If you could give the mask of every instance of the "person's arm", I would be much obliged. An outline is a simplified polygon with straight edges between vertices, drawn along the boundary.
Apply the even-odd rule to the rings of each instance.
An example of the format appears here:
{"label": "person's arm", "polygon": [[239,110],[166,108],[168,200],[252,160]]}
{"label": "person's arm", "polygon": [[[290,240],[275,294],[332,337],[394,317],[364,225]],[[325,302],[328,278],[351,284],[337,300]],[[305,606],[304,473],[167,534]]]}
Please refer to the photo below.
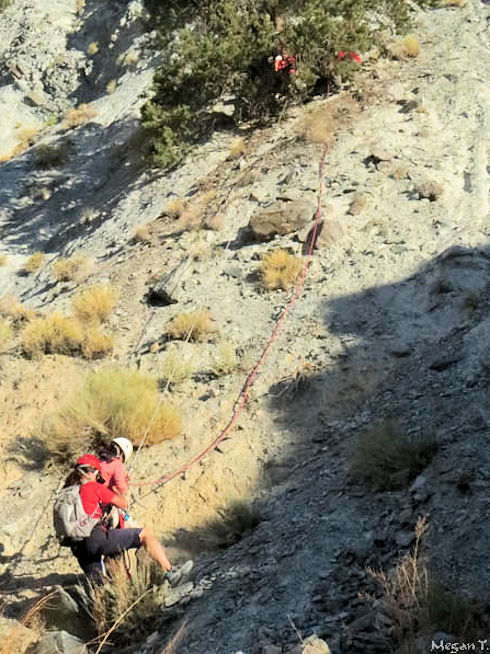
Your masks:
{"label": "person's arm", "polygon": [[113,491],[109,490],[106,486],[100,485],[100,488],[98,489],[100,501],[104,504],[110,504],[119,508],[126,509],[128,505],[127,501],[124,495],[114,493]]}
{"label": "person's arm", "polygon": [[123,462],[118,459],[115,463],[113,473],[113,490],[117,493],[121,495],[125,495],[128,489],[128,477],[125,471]]}

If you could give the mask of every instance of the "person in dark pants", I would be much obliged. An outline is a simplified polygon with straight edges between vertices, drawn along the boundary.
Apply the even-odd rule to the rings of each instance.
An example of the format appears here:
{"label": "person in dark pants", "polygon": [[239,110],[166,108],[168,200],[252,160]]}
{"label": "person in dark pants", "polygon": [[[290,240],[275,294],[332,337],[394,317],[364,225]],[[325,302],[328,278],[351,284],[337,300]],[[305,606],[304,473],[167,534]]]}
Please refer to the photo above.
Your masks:
{"label": "person in dark pants", "polygon": [[93,455],[83,455],[76,463],[75,468],[66,480],[64,488],[75,485],[80,485],[80,498],[85,512],[88,516],[100,520],[93,529],[89,537],[80,541],[72,541],[68,544],[83,570],[91,580],[98,584],[102,583],[104,572],[102,561],[102,556],[110,558],[115,557],[127,550],[143,546],[151,558],[157,562],[166,573],[171,585],[175,582],[174,576],[179,574],[172,571],[172,567],[164,549],[149,528],[108,529],[102,522],[104,515],[114,506],[123,509],[127,509],[127,499],[122,495],[118,495],[101,483],[97,483],[97,478],[102,470],[101,462]]}

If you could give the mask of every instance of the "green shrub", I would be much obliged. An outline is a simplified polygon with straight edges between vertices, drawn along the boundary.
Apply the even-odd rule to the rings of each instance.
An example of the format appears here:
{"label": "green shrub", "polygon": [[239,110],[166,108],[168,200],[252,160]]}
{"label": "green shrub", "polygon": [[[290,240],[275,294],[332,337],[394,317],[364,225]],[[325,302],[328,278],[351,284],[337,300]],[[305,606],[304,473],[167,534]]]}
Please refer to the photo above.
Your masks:
{"label": "green shrub", "polygon": [[[403,0],[208,0],[201,3],[182,0],[165,3],[147,0],[147,6],[152,14],[152,26],[157,26],[157,45],[167,54],[154,79],[154,95],[142,108],[142,124],[148,131],[150,151],[156,163],[163,166],[171,165],[215,127],[217,117],[208,110],[224,93],[233,98],[233,120],[254,119],[277,115],[289,100],[306,100],[319,88],[333,83],[335,75],[340,69],[344,75],[355,65],[350,61],[337,62],[338,51],[365,51],[375,43],[382,44],[381,32],[388,26],[394,32],[406,29],[410,23],[409,5]],[[274,71],[273,61],[284,43],[289,54],[294,54],[299,64],[294,75]],[[418,0],[421,6],[432,4],[434,0]]]}
{"label": "green shrub", "polygon": [[68,160],[71,150],[71,145],[69,142],[65,142],[58,145],[50,145],[46,144],[40,145],[36,148],[35,157],[35,166],[41,169],[49,169],[58,167],[64,165]]}
{"label": "green shrub", "polygon": [[398,425],[393,422],[387,421],[374,426],[358,437],[354,446],[351,465],[351,470],[354,476],[366,485],[374,490],[394,490],[404,487],[425,468],[436,451],[437,445],[433,437],[411,438],[402,433]]}

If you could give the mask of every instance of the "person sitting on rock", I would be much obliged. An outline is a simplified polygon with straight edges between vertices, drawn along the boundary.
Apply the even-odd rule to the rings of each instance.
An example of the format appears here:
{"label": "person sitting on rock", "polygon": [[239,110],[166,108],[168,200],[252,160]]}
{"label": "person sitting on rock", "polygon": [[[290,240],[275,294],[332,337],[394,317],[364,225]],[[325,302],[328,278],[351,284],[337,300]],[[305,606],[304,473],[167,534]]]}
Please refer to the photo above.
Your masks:
{"label": "person sitting on rock", "polygon": [[105,526],[104,518],[113,506],[123,509],[128,508],[125,496],[115,493],[97,479],[103,469],[100,461],[96,456],[87,454],[77,460],[75,467],[66,480],[64,488],[79,486],[79,496],[86,515],[97,522],[88,537],[81,540],[66,541],[62,544],[69,546],[85,574],[96,584],[102,584],[104,575],[103,557],[113,558],[130,549],[139,549],[142,545],[149,555],[166,572],[166,577],[171,585],[179,583],[183,574],[189,572],[193,562],[188,562],[178,571],[174,571],[163,547],[149,528],[112,529]]}

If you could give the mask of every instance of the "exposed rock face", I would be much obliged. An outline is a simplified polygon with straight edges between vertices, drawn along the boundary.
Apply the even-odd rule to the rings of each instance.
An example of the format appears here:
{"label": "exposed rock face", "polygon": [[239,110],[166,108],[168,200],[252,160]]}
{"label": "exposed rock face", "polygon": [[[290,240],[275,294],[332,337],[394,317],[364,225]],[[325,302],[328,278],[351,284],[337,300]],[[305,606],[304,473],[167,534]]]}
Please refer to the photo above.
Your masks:
{"label": "exposed rock face", "polygon": [[270,208],[252,217],[248,225],[255,240],[260,241],[265,241],[270,240],[277,235],[285,235],[300,230],[306,223],[310,221],[315,210],[315,206],[314,202],[307,200],[298,200],[290,202],[277,201]]}

